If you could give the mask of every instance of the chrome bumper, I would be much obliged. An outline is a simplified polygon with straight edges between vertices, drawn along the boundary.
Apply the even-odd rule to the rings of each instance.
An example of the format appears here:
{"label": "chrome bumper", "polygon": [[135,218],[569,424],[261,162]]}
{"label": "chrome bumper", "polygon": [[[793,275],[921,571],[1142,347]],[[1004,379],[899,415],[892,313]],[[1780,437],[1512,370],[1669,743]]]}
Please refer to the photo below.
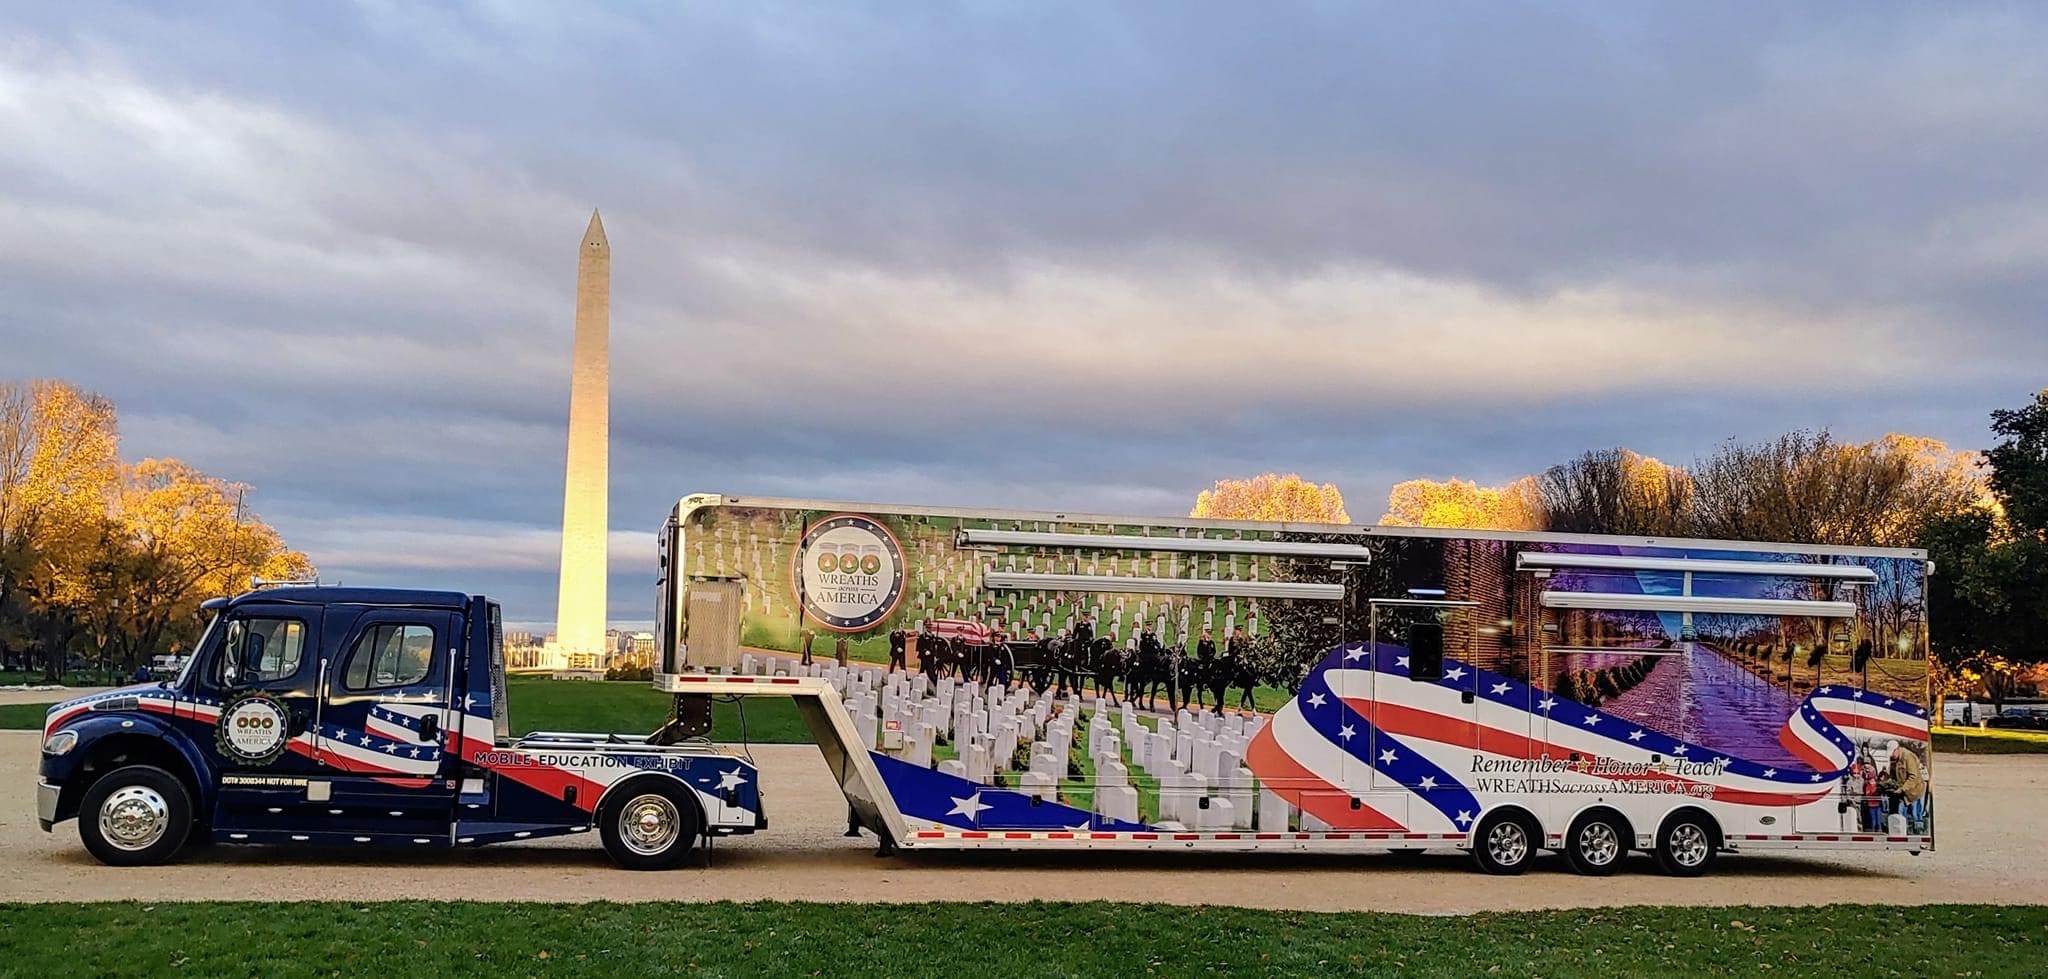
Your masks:
{"label": "chrome bumper", "polygon": [[36,791],[36,800],[38,821],[41,828],[46,832],[50,832],[56,819],[61,791],[60,787],[39,780]]}

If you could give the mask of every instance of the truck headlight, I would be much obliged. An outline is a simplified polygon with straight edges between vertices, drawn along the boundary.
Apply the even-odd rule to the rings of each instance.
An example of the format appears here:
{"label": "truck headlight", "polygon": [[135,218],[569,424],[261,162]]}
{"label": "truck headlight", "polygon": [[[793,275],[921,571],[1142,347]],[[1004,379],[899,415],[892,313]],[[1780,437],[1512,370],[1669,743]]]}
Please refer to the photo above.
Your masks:
{"label": "truck headlight", "polygon": [[77,732],[70,730],[62,730],[48,737],[44,742],[42,748],[43,753],[50,755],[62,755],[67,753],[75,747],[78,739]]}

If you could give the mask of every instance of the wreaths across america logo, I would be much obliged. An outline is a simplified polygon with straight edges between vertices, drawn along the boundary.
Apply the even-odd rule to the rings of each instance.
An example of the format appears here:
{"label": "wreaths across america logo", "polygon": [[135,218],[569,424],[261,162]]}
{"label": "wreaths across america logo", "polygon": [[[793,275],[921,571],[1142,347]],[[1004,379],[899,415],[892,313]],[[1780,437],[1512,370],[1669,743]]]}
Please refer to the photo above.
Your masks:
{"label": "wreaths across america logo", "polygon": [[829,630],[859,633],[890,617],[903,596],[905,575],[902,548],[891,531],[879,522],[859,514],[835,514],[807,527],[794,556],[793,583],[806,613]]}
{"label": "wreaths across america logo", "polygon": [[279,699],[266,691],[248,691],[232,699],[222,706],[215,730],[217,746],[223,755],[250,766],[268,765],[282,755],[291,737],[287,710]]}

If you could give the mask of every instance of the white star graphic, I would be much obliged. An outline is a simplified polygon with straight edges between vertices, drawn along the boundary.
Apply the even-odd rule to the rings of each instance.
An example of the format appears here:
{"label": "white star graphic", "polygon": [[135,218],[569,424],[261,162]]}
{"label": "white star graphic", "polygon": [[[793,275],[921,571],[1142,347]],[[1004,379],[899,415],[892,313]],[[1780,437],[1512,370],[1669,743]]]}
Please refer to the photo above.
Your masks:
{"label": "white star graphic", "polygon": [[360,746],[368,746],[373,742],[369,735],[365,734],[360,739]]}
{"label": "white star graphic", "polygon": [[1510,683],[1503,682],[1493,685],[1491,688],[1492,693],[1496,695],[1504,695],[1510,690]]}
{"label": "white star graphic", "polygon": [[1631,732],[1628,736],[1629,740],[1633,742],[1640,742],[1645,736],[1646,732],[1640,728]]}
{"label": "white star graphic", "polygon": [[1774,778],[1777,774],[1777,769],[1767,769],[1762,772],[1762,777],[1767,778]]}
{"label": "white star graphic", "polygon": [[1893,700],[1888,698],[1883,700],[1882,705],[1889,707],[1893,705]]}
{"label": "white star graphic", "polygon": [[1557,702],[1554,698],[1547,697],[1538,703],[1538,709],[1547,712],[1551,710]]}
{"label": "white star graphic", "polygon": [[1433,776],[1425,776],[1418,783],[1419,787],[1425,789],[1433,789],[1437,787]]}
{"label": "white star graphic", "polygon": [[721,774],[718,788],[722,790],[737,788],[746,784],[746,780],[741,776],[737,770],[729,770]]}
{"label": "white star graphic", "polygon": [[1452,680],[1456,680],[1462,678],[1466,672],[1462,667],[1456,667],[1445,672],[1445,677]]}
{"label": "white star graphic", "polygon": [[383,750],[388,754],[395,754],[398,746],[395,742],[385,744]]}
{"label": "white star graphic", "polygon": [[1365,654],[1363,648],[1353,648],[1346,653],[1344,657],[1344,661],[1348,662],[1363,658]]}
{"label": "white star graphic", "polygon": [[473,708],[476,702],[476,697],[472,694],[466,694],[461,702],[465,710]]}
{"label": "white star graphic", "polygon": [[1078,833],[1087,832],[1091,829],[1089,824],[1085,823],[1065,827],[1066,831]]}
{"label": "white star graphic", "polygon": [[1821,773],[1816,772],[1811,776],[1811,780],[1815,782],[1822,781],[1823,777]]}
{"label": "white star graphic", "polygon": [[1395,751],[1390,749],[1381,752],[1380,759],[1383,764],[1393,764],[1398,756]]}
{"label": "white star graphic", "polygon": [[1864,690],[1857,690],[1852,694],[1853,698],[1858,699],[1862,699],[1864,695]]}
{"label": "white star graphic", "polygon": [[977,792],[965,798],[949,797],[955,805],[946,815],[964,815],[971,821],[978,819],[979,813],[993,807],[981,802],[981,793]]}
{"label": "white star graphic", "polygon": [[1396,657],[1395,662],[1396,666],[1401,667],[1408,667],[1410,664],[1410,658],[1404,655]]}
{"label": "white star graphic", "polygon": [[1817,692],[1822,695],[1826,695],[1832,693],[1832,687],[1822,687]]}
{"label": "white star graphic", "polygon": [[1672,754],[1677,755],[1683,755],[1687,753],[1689,749],[1687,745],[1679,744],[1672,750]]}
{"label": "white star graphic", "polygon": [[1309,705],[1313,707],[1318,707],[1322,706],[1326,703],[1326,699],[1322,693],[1318,692],[1311,694],[1308,700]]}
{"label": "white star graphic", "polygon": [[1454,818],[1454,820],[1460,827],[1464,827],[1470,823],[1473,817],[1470,812],[1460,810]]}
{"label": "white star graphic", "polygon": [[1341,738],[1348,740],[1355,735],[1355,730],[1348,724],[1341,727],[1339,734]]}
{"label": "white star graphic", "polygon": [[1600,719],[1599,714],[1588,714],[1583,720],[1583,724],[1589,727],[1596,726]]}
{"label": "white star graphic", "polygon": [[420,757],[421,749],[416,747],[409,750],[409,757],[416,759]]}

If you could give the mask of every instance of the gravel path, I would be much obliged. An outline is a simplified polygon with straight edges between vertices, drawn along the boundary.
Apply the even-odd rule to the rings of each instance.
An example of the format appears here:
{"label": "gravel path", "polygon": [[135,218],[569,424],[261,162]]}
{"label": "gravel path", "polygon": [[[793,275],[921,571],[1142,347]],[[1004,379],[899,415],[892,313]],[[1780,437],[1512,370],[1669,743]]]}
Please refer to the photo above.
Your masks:
{"label": "gravel path", "polygon": [[16,801],[0,808],[0,900],[340,899],[671,900],[1118,900],[1320,910],[1385,910],[1426,913],[1639,904],[1931,903],[1935,902],[2048,903],[2048,855],[2020,833],[2048,798],[2048,756],[1940,756],[1935,766],[1941,797],[1940,854],[1731,856],[1704,880],[1659,877],[1646,857],[1637,856],[1618,877],[1577,877],[1554,855],[1520,878],[1479,875],[1463,852],[1345,857],[1301,854],[1041,853],[928,853],[877,859],[871,838],[843,839],[844,808],[820,756],[810,745],[754,748],[768,791],[769,830],[719,844],[711,868],[636,874],[615,870],[589,836],[456,852],[328,851],[216,847],[160,868],[117,869],[100,866],[83,851],[72,822],[47,835],[36,828],[31,802],[38,743],[32,732],[0,732],[0,790]]}

